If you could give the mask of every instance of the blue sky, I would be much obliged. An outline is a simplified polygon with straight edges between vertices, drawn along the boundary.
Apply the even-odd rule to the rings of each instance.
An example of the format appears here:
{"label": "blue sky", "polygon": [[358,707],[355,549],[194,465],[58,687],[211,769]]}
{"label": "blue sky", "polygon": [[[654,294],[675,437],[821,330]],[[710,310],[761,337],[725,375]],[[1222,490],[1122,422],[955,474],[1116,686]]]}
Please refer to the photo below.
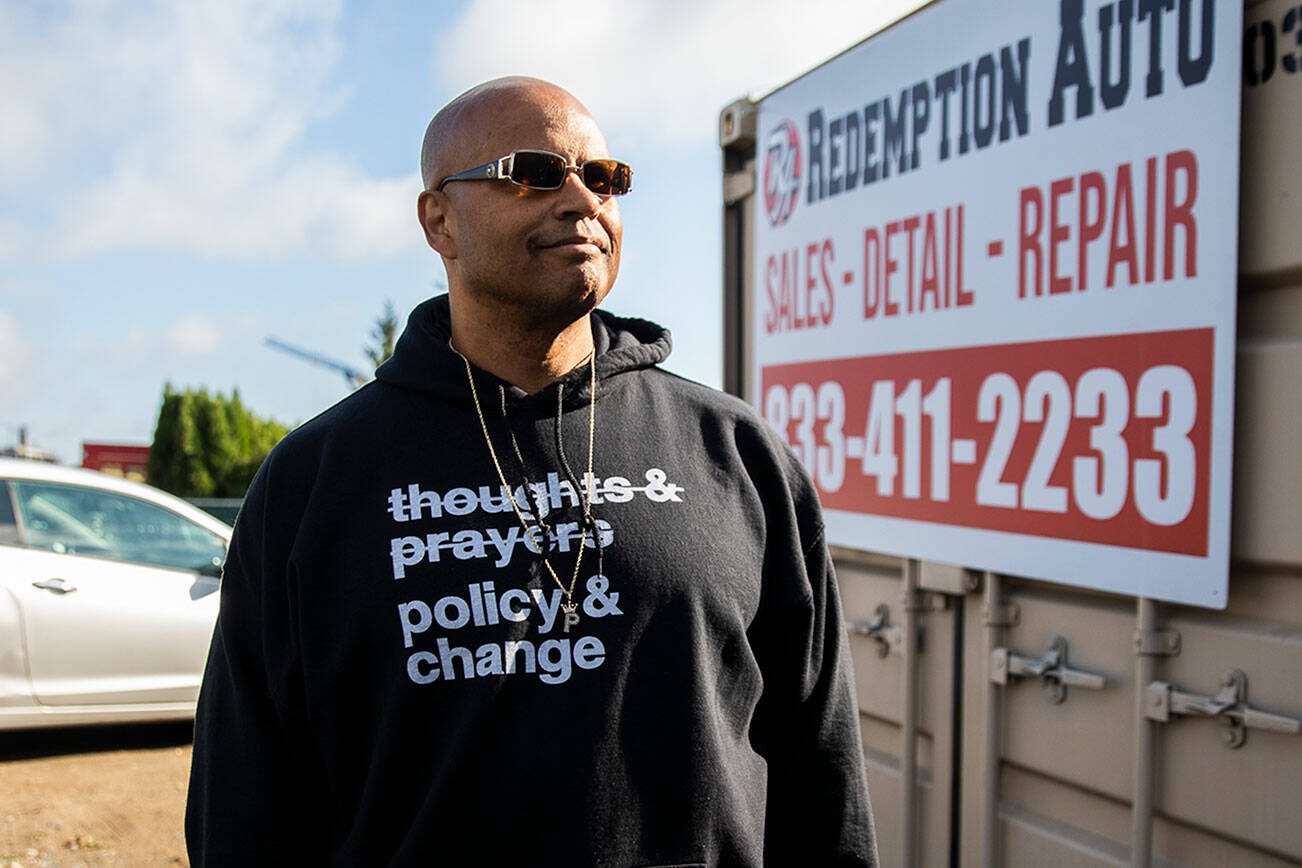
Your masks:
{"label": "blue sky", "polygon": [[532,74],[558,82],[585,101],[603,127],[613,153],[634,164],[637,189],[623,202],[625,242],[621,274],[607,308],[661,322],[675,334],[672,370],[715,386],[721,380],[719,109],[737,96],[762,94],[920,5],[918,0],[810,3],[794,16],[786,3],[629,0],[565,5],[517,0],[343,3],[332,0],[191,0],[0,5],[0,234],[0,447],[16,442],[19,425],[66,462],[79,463],[81,441],[149,442],[164,382],[228,391],[236,387],[256,412],[292,424],[309,418],[348,393],[342,377],[262,346],[271,335],[365,369],[364,344],[387,298],[403,317],[442,280],[442,265],[425,245],[414,216],[419,146],[427,120],[446,100],[479,81],[505,74]]}

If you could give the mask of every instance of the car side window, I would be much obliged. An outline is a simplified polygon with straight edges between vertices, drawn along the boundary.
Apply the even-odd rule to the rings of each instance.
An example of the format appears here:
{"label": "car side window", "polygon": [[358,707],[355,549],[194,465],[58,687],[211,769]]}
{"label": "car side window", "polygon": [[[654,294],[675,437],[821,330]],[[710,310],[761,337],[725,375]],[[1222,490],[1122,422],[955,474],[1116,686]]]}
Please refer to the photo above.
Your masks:
{"label": "car side window", "polygon": [[15,516],[7,482],[0,480],[0,544],[14,545],[18,543],[18,534]]}
{"label": "car side window", "polygon": [[130,496],[72,485],[15,480],[12,484],[26,546],[61,553],[88,555],[176,569],[214,571],[225,559],[225,541],[216,534],[162,507]]}

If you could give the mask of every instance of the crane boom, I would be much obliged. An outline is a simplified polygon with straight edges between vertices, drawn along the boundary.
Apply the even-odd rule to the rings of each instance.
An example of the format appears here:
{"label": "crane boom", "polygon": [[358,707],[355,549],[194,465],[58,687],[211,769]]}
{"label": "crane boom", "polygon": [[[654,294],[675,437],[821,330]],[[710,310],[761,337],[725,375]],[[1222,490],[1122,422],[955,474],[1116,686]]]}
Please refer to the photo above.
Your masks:
{"label": "crane boom", "polygon": [[355,368],[311,351],[295,347],[273,337],[268,336],[264,342],[269,347],[300,358],[317,365],[337,372],[343,376],[352,388],[357,388],[372,379]]}

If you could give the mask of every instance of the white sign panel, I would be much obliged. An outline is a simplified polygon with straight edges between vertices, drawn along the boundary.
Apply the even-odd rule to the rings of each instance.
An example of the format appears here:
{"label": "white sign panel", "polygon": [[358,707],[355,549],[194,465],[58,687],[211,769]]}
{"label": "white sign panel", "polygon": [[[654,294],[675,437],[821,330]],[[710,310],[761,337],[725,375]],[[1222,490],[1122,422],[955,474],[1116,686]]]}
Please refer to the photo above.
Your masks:
{"label": "white sign panel", "polygon": [[759,116],[759,180],[751,332],[755,402],[811,469],[825,505],[831,543],[1202,606],[1223,607],[1226,601],[1231,470],[1242,5],[1230,0],[1060,0],[1053,2],[943,0],[763,99]]}

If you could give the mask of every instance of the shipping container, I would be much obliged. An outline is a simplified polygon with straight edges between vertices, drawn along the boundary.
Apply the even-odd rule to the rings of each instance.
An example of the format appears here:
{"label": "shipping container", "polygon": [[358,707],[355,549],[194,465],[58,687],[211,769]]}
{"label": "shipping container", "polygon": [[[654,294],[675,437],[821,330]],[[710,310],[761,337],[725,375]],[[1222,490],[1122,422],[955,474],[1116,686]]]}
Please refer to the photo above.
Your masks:
{"label": "shipping container", "polygon": [[721,111],[725,387],[763,412],[806,463],[823,498],[853,654],[871,795],[884,865],[1281,865],[1302,863],[1302,411],[1302,3],[1082,0],[1041,3],[938,0],[759,99],[740,99]]}

